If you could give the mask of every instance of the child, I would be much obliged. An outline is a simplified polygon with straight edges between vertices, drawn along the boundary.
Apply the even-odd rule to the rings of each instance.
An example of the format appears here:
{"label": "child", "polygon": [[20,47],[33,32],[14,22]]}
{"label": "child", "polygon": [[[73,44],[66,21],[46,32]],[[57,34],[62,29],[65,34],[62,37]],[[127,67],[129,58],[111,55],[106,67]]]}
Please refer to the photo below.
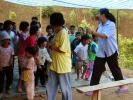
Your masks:
{"label": "child", "polygon": [[[13,69],[12,64],[14,52],[12,48],[10,46],[10,37],[7,33],[3,31],[1,40],[0,51],[0,96],[2,96],[2,93],[4,89],[5,84],[6,84],[5,91],[6,94],[9,94],[10,87],[12,83],[13,79]],[[5,78],[6,76],[6,80],[5,82]]]}
{"label": "child", "polygon": [[37,44],[37,40],[39,33],[39,27],[37,25],[34,25],[30,26],[30,35],[26,40],[25,45],[26,43],[25,47],[31,46],[35,47]]}
{"label": "child", "polygon": [[71,44],[76,37],[75,36],[75,31],[76,27],[73,25],[71,25],[69,31],[70,29],[69,40],[70,38],[70,42]]}
{"label": "child", "polygon": [[81,40],[81,33],[80,32],[76,32],[76,37],[71,44],[72,56],[72,65],[75,66],[77,61],[76,60],[76,55],[74,54],[74,50],[77,46],[77,44],[78,46]]}
{"label": "child", "polygon": [[51,39],[49,38],[54,37],[54,31],[51,25],[48,25],[46,28],[47,35],[43,37],[46,37],[49,42],[50,40]]}
{"label": "child", "polygon": [[[79,80],[80,75],[80,71],[82,68],[83,66],[84,68],[84,70],[85,70],[87,62],[88,54],[87,53],[88,47],[89,37],[86,33],[86,35],[83,35],[81,39],[81,43],[76,47],[74,51],[77,57],[77,67],[76,65],[77,71],[77,80]],[[83,73],[82,77],[82,79],[84,75],[84,71]]]}
{"label": "child", "polygon": [[34,91],[34,72],[35,64],[34,57],[37,52],[35,48],[36,47],[34,47],[28,46],[30,47],[26,47],[25,52],[25,67],[23,67],[22,72],[22,79],[24,82],[25,87],[26,91],[27,99],[29,100],[33,100],[34,98],[34,94],[35,96]]}
{"label": "child", "polygon": [[19,77],[18,88],[18,92],[22,92],[22,87],[21,74],[22,71],[21,70],[24,64],[22,63],[24,63],[25,49],[24,47],[27,36],[27,32],[29,31],[29,23],[25,21],[22,21],[20,24],[19,29],[21,32],[19,36],[18,51],[17,49],[18,53],[17,51],[18,56],[19,68]]}
{"label": "child", "polygon": [[98,46],[96,42],[94,42],[94,39],[93,41],[92,36],[90,36],[90,41],[88,45],[88,55],[89,59],[88,57],[89,64],[88,62],[88,68],[85,75],[85,79],[90,81],[92,75],[94,62],[96,55],[97,49],[98,51]]}
{"label": "child", "polygon": [[35,75],[35,86],[39,85],[38,84],[38,79],[40,78],[41,85],[44,86],[47,79],[47,74],[46,73],[47,69],[45,65],[44,67],[44,65],[46,61],[51,62],[52,62],[52,60],[49,55],[46,48],[47,43],[47,39],[44,37],[40,37],[37,42],[39,47],[39,63],[37,67],[37,71]]}

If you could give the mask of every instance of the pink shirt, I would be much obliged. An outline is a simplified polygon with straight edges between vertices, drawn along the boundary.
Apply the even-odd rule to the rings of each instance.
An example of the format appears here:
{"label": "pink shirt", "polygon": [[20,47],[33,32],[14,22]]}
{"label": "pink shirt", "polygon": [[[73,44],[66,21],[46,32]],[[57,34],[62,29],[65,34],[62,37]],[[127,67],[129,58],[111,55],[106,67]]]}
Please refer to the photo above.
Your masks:
{"label": "pink shirt", "polygon": [[12,47],[9,46],[8,48],[3,48],[1,45],[0,47],[0,69],[4,68],[2,67],[7,67],[11,66],[12,62],[12,57],[14,54],[14,49],[13,51]]}

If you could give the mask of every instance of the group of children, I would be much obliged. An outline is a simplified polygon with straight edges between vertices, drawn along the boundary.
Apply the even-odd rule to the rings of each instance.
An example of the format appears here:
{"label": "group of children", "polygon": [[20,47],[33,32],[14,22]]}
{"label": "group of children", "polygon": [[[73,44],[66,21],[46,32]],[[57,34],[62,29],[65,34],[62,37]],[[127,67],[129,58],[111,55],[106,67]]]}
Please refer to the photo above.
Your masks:
{"label": "group of children", "polygon": [[[27,99],[29,100],[33,100],[33,99],[35,95],[34,90],[38,87],[38,83],[39,79],[42,86],[44,87],[46,84],[48,76],[47,75],[47,67],[52,61],[52,60],[46,47],[47,47],[47,42],[53,38],[53,31],[51,26],[48,26],[46,30],[48,32],[48,36],[42,36],[41,31],[41,25],[38,21],[37,17],[33,17],[32,20],[32,22],[30,24],[26,21],[22,21],[19,26],[19,30],[21,31],[15,33],[13,30],[13,22],[9,20],[7,20],[2,24],[1,22],[0,37],[0,97],[3,97],[3,95],[7,96],[10,92],[10,88],[12,84],[13,80],[13,73],[14,59],[16,55],[18,57],[19,73],[19,79],[17,87],[18,92],[22,92],[24,88],[25,90],[27,95]],[[49,31],[50,29],[50,33]],[[51,31],[52,29],[52,33]]]}
{"label": "group of children", "polygon": [[[41,29],[41,25],[38,21],[38,17],[33,17],[31,22],[30,24],[26,21],[22,21],[19,26],[19,33],[16,29],[16,24],[10,20],[6,20],[4,23],[0,23],[0,98],[3,94],[3,90],[5,95],[10,93],[10,88],[12,84],[13,80],[14,56],[18,56],[19,74],[19,79],[17,87],[18,92],[22,92],[24,87],[26,92],[28,100],[33,100],[33,99],[35,95],[34,91],[38,86],[38,82],[40,79],[40,84],[44,87],[45,87],[48,77],[47,73],[47,69],[51,62],[52,62],[50,49],[48,47],[52,41],[54,37],[54,33],[53,29],[49,24],[46,29],[47,35],[42,34]],[[69,38],[71,43],[72,59],[72,64],[75,68],[77,75],[77,79],[84,78],[82,79],[90,80],[93,69],[94,59],[95,61],[95,55],[98,48],[96,41],[96,37],[94,36],[89,35],[88,30],[81,27],[78,28],[77,33],[76,31],[76,27],[72,24],[69,29]]]}
{"label": "group of children", "polygon": [[93,70],[93,66],[96,55],[96,51],[98,50],[97,39],[97,37],[95,36],[90,35],[88,32],[87,28],[85,29],[81,27],[79,27],[77,32],[76,33],[76,28],[73,24],[71,27],[70,25],[70,31],[69,36],[71,44],[72,56],[72,62],[73,66],[75,66],[76,71],[77,75],[77,79],[75,80],[79,80],[81,78],[87,80],[91,81],[90,80],[92,75]]}

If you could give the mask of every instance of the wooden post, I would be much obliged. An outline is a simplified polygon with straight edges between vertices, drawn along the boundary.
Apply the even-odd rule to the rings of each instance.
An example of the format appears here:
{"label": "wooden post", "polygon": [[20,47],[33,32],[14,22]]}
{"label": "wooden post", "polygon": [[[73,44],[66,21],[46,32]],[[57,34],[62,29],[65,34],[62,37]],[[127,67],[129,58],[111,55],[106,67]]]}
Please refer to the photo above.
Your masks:
{"label": "wooden post", "polygon": [[91,99],[92,100],[101,100],[101,90],[97,90],[95,91],[94,91],[92,96]]}
{"label": "wooden post", "polygon": [[42,7],[40,7],[40,22],[42,25]]}

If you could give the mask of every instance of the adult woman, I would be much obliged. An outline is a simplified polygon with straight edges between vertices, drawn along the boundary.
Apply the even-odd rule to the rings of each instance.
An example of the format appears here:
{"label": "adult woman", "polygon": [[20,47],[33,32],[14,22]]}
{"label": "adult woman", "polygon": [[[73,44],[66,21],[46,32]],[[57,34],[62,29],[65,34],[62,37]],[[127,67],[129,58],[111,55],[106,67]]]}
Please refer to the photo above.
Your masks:
{"label": "adult woman", "polygon": [[56,92],[59,86],[61,86],[60,87],[62,91],[62,100],[72,100],[72,94],[70,82],[70,74],[72,65],[71,64],[71,54],[70,43],[69,39],[68,30],[63,27],[63,26],[65,23],[65,21],[62,14],[60,13],[53,13],[50,17],[50,23],[54,30],[55,36],[53,42],[50,47],[52,51],[52,61],[53,61],[50,67],[48,81],[47,92],[48,90],[48,100],[55,100],[56,98]]}
{"label": "adult woman", "polygon": [[[99,84],[99,83],[102,73],[105,69],[105,63],[107,62],[109,67],[111,71],[113,76],[114,76],[115,81],[122,80],[123,80],[123,78],[121,70],[119,67],[118,62],[118,50],[116,34],[115,18],[109,11],[108,9],[104,8],[102,9],[100,9],[100,15],[99,17],[101,22],[100,23],[98,27],[97,32],[91,31],[92,34],[97,36],[99,37],[98,42],[98,44],[99,48],[97,53],[96,54],[96,59],[94,64],[94,68],[92,78],[90,83],[91,87],[92,85],[96,85]],[[128,90],[129,89],[125,86],[120,86],[120,89],[119,87],[118,92],[127,92]]]}

